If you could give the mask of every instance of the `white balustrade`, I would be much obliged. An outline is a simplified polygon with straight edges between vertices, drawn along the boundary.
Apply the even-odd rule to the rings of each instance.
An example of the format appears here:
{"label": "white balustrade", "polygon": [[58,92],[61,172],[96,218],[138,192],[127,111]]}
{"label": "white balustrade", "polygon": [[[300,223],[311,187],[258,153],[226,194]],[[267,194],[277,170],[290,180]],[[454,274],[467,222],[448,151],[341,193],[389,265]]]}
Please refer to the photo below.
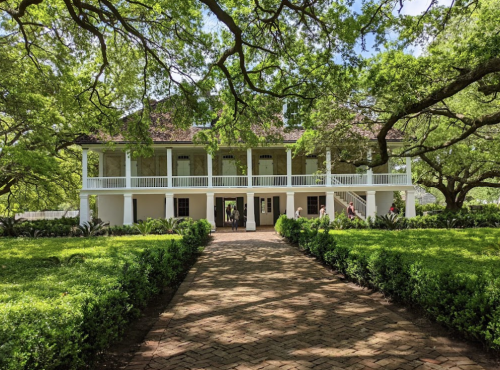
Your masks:
{"label": "white balustrade", "polygon": [[172,179],[173,187],[175,188],[184,187],[188,187],[186,188],[192,187],[203,188],[208,187],[208,176],[173,176]]}
{"label": "white balustrade", "polygon": [[412,184],[408,184],[408,178],[406,174],[400,173],[396,173],[392,174],[373,174],[373,184],[378,185],[410,185]]}
{"label": "white balustrade", "polygon": [[160,188],[167,187],[168,185],[168,177],[166,176],[154,177],[148,176],[150,177],[132,177],[131,180],[132,187],[137,188]]}
{"label": "white balustrade", "polygon": [[248,177],[246,176],[213,176],[212,181],[213,188],[214,187],[247,187],[248,185]]}
{"label": "white balustrade", "polygon": [[324,174],[320,174],[316,175],[293,175],[292,178],[292,186],[325,186],[326,184],[326,175]]}
{"label": "white balustrade", "polygon": [[125,188],[126,184],[126,177],[96,177],[94,178],[87,178],[87,189],[104,189],[121,188]]}
{"label": "white balustrade", "polygon": [[260,175],[258,176],[253,176],[252,178],[252,182],[253,186],[258,187],[286,187],[287,185],[287,175]]}
{"label": "white balustrade", "polygon": [[345,192],[339,192],[335,191],[335,196],[339,197],[345,201],[345,203],[350,204],[350,202],[353,202],[353,205],[355,209],[356,214],[360,214],[364,216],[366,216],[366,201],[355,193],[347,191]]}
{"label": "white balustrade", "polygon": [[336,175],[332,175],[332,185],[366,185],[368,182],[368,178],[366,174],[334,174]]}

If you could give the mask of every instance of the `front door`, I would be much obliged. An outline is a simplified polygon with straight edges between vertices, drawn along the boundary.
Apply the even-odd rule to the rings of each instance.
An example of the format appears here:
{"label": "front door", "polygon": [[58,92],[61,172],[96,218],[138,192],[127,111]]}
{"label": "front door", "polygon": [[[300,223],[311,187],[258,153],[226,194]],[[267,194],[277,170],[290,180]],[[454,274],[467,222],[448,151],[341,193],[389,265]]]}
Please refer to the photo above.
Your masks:
{"label": "front door", "polygon": [[278,196],[273,196],[273,225],[275,225],[277,221],[280,216],[280,197]]}
{"label": "front door", "polygon": [[237,197],[236,200],[236,205],[240,215],[238,223],[239,226],[242,227],[244,226],[244,198],[242,197]]}
{"label": "front door", "polygon": [[259,176],[271,176],[269,177],[259,178],[259,185],[262,186],[273,186],[274,184],[274,180],[272,176],[274,171],[273,170],[274,166],[273,165],[273,160],[271,159],[260,159],[259,162]]}
{"label": "front door", "polygon": [[258,196],[254,198],[254,212],[255,222],[256,226],[260,226],[260,199]]}
{"label": "front door", "polygon": [[237,186],[237,178],[235,177],[237,174],[236,161],[232,158],[224,158],[222,162],[222,176],[226,176],[228,177],[223,179],[223,184],[226,186]]}
{"label": "front door", "polygon": [[[318,162],[317,158],[306,158],[306,175],[311,175],[315,174],[318,170]],[[306,185],[314,185],[316,184],[315,177],[306,177]]]}
{"label": "front door", "polygon": [[216,200],[216,213],[215,218],[216,226],[219,227],[224,227],[225,212],[224,203],[224,199],[221,197],[217,197]]}

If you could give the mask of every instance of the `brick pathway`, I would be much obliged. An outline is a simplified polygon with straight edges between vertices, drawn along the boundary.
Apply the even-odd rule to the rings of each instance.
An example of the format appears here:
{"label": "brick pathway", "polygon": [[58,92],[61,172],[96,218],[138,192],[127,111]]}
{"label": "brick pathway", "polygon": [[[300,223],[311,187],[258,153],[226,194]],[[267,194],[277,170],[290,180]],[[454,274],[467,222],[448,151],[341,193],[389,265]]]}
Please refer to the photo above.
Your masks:
{"label": "brick pathway", "polygon": [[264,370],[277,369],[432,369],[469,370],[484,369],[466,357],[460,357],[448,347],[427,336],[411,323],[366,296],[366,292],[350,287],[316,263],[282,241],[272,232],[244,233],[216,233],[214,240],[196,264],[176,294],[169,307],[149,334],[127,369],[260,369]]}

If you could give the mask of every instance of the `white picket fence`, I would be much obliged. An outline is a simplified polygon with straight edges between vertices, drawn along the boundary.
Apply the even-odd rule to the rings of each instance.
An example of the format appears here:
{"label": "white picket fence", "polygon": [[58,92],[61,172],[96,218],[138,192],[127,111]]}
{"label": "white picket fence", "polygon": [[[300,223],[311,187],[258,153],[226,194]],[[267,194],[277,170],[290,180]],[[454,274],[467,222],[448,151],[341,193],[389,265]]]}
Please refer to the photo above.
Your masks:
{"label": "white picket fence", "polygon": [[20,214],[16,214],[15,218],[17,219],[22,218],[29,221],[36,220],[45,219],[49,220],[58,219],[64,217],[79,217],[79,210],[75,211],[52,211],[30,212],[25,212]]}

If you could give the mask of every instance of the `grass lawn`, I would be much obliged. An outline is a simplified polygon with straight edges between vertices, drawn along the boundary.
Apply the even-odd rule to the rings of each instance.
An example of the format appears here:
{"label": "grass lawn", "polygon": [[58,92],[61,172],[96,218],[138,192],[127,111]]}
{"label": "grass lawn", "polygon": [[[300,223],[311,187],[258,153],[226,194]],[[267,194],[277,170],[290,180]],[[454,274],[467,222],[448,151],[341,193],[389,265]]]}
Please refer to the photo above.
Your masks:
{"label": "grass lawn", "polygon": [[500,276],[500,229],[483,228],[475,229],[422,229],[397,231],[375,230],[334,230],[330,231],[339,245],[349,245],[364,253],[371,253],[382,248],[400,253],[408,261],[421,261],[428,268],[435,270],[440,270],[452,268],[454,272],[467,274],[479,272],[490,273],[494,276]]}
{"label": "grass lawn", "polygon": [[[49,302],[53,304],[70,301],[74,298],[98,286],[100,287],[114,283],[123,265],[146,248],[160,246],[170,239],[180,239],[180,235],[156,236],[138,236],[83,238],[78,238],[0,239],[0,304],[7,304],[12,305],[19,301],[33,300]],[[79,255],[74,260],[68,262],[68,258],[73,255]]]}
{"label": "grass lawn", "polygon": [[[0,369],[49,369],[64,368],[70,369],[84,367],[89,355],[107,348],[110,342],[118,337],[128,321],[137,315],[139,307],[158,289],[184,268],[183,254],[179,254],[179,247],[172,248],[172,239],[179,240],[181,236],[126,236],[122,237],[13,239],[0,238]],[[153,254],[141,253],[148,247]]]}

